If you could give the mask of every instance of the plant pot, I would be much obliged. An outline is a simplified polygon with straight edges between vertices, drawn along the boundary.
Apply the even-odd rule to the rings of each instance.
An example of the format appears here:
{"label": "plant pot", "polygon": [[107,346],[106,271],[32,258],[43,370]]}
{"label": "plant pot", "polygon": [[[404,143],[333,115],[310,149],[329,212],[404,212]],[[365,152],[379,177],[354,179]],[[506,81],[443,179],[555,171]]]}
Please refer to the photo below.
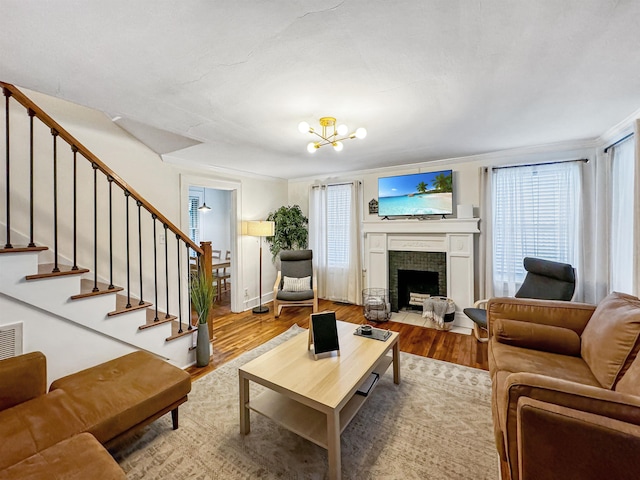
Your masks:
{"label": "plant pot", "polygon": [[198,326],[197,338],[196,353],[196,367],[203,367],[208,365],[210,358],[210,347],[208,326],[205,322],[204,324],[199,323]]}

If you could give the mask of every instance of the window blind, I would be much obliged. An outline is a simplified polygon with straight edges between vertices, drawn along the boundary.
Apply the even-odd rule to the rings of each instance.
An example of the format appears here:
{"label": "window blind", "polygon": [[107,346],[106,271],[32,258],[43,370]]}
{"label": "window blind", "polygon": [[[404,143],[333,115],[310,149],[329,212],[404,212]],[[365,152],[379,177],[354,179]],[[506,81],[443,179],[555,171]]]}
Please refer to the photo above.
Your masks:
{"label": "window blind", "polygon": [[194,243],[199,244],[199,213],[198,208],[200,200],[199,196],[193,196],[189,195],[189,237]]}
{"label": "window blind", "polygon": [[347,184],[345,185],[331,185],[327,186],[327,260],[329,266],[338,267],[348,267],[349,263],[349,242],[350,234],[351,186]]}
{"label": "window blind", "polygon": [[528,256],[546,259],[575,265],[577,257],[580,179],[579,165],[575,162],[527,166],[505,169],[497,169],[493,171],[493,255],[494,295],[513,295],[522,283],[526,273],[523,266],[523,258]]}

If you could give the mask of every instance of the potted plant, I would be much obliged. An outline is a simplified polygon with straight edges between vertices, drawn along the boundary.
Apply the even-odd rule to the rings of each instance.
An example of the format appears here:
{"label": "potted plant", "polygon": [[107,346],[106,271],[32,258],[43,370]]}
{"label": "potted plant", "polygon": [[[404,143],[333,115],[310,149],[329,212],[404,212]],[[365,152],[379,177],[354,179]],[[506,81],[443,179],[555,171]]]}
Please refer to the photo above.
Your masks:
{"label": "potted plant", "polygon": [[283,206],[268,215],[267,220],[275,222],[275,229],[273,237],[265,237],[272,255],[272,259],[275,263],[276,258],[281,250],[285,250],[306,249],[308,245],[308,219],[297,204],[292,206]]}
{"label": "potted plant", "polygon": [[203,271],[200,270],[192,274],[190,281],[190,294],[192,305],[197,314],[198,320],[198,326],[196,352],[196,366],[201,367],[208,365],[210,357],[210,350],[208,320],[209,313],[213,305],[215,298],[216,289],[211,280],[207,278]]}

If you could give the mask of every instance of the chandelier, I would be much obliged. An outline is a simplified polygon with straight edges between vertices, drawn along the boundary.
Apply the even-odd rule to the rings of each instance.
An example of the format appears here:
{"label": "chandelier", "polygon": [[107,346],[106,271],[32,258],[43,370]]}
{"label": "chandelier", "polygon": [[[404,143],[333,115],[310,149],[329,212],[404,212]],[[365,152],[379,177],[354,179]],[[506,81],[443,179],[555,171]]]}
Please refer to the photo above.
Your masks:
{"label": "chandelier", "polygon": [[342,151],[344,146],[342,142],[344,140],[357,138],[362,139],[366,137],[367,133],[366,129],[362,127],[358,128],[353,133],[349,133],[348,127],[344,124],[336,125],[336,119],[333,117],[322,117],[319,121],[322,128],[322,133],[318,132],[306,122],[300,122],[297,129],[302,133],[310,133],[318,136],[321,140],[314,142],[310,142],[307,146],[307,152],[313,153],[324,145],[332,145],[337,152]]}

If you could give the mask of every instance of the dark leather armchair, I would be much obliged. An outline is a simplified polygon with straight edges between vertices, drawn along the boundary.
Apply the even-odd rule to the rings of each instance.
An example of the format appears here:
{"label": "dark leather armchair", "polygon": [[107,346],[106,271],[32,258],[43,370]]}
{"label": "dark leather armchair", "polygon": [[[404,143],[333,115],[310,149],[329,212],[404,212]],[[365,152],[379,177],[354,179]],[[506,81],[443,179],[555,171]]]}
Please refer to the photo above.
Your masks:
{"label": "dark leather armchair", "polygon": [[[311,306],[315,314],[318,310],[317,283],[315,271],[312,264],[313,255],[312,250],[289,250],[280,252],[280,258],[281,268],[278,272],[274,287],[273,303],[275,318],[279,317],[283,307],[288,306]],[[308,283],[305,279],[309,278]]]}
{"label": "dark leather armchair", "polygon": [[[526,298],[546,300],[552,300],[571,301],[575,290],[575,269],[569,264],[529,257],[525,257],[523,263],[527,274],[522,285],[515,295],[516,298]],[[478,300],[472,308],[466,308],[462,311],[474,322],[474,334],[479,341],[484,342],[488,341],[487,329],[486,300]]]}

